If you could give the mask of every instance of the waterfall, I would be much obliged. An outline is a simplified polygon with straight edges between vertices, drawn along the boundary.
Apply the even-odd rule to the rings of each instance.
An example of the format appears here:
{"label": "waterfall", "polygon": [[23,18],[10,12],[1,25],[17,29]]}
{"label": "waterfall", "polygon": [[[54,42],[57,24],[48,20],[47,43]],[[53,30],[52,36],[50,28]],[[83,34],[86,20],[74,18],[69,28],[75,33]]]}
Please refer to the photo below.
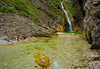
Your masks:
{"label": "waterfall", "polygon": [[72,32],[73,32],[73,31],[72,27],[71,22],[66,11],[65,12],[64,7],[62,3],[61,2],[62,9],[63,9],[67,19],[69,24],[69,31]]}
{"label": "waterfall", "polygon": [[64,10],[65,13],[69,24],[69,31],[72,32],[73,32],[73,31],[72,27],[71,22],[66,11]]}
{"label": "waterfall", "polygon": [[62,3],[61,2],[61,6],[64,11],[64,7]]}

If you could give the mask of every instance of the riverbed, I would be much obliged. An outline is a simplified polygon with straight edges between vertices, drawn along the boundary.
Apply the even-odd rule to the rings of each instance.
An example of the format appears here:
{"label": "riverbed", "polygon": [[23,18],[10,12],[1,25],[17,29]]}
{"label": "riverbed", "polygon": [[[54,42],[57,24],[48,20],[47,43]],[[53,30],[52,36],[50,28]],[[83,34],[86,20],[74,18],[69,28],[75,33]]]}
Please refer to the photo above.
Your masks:
{"label": "riverbed", "polygon": [[[32,40],[30,41],[17,43],[13,44],[9,44],[0,46],[0,69],[99,69],[100,67],[100,61],[92,61],[93,59],[93,57],[98,57],[100,54],[95,54],[90,48],[91,44],[88,43],[84,35],[84,34],[65,33],[58,33],[58,36],[52,37],[53,38],[38,39]],[[50,67],[46,68],[44,68],[36,63],[35,61],[34,54],[37,53],[43,54],[49,58],[50,62]]]}

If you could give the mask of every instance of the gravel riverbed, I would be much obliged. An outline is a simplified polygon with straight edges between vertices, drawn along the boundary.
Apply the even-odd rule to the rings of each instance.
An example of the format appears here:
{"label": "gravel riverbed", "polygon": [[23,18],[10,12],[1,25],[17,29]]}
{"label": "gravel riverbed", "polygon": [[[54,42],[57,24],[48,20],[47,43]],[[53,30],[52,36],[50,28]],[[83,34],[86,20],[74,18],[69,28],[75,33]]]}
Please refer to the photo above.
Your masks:
{"label": "gravel riverbed", "polygon": [[[57,37],[41,39],[31,40],[32,41],[23,42],[12,44],[5,45],[0,46],[0,69],[100,69],[100,61],[98,60],[94,60],[93,61],[94,57],[96,57],[100,56],[100,54],[94,50],[91,50],[89,49],[91,45],[87,42],[85,37],[83,36],[85,35],[71,33],[67,34],[69,33],[59,33]],[[35,59],[33,55],[36,53],[38,53],[43,54],[49,58],[50,62],[50,67],[46,68],[44,68],[38,65],[35,61]]]}

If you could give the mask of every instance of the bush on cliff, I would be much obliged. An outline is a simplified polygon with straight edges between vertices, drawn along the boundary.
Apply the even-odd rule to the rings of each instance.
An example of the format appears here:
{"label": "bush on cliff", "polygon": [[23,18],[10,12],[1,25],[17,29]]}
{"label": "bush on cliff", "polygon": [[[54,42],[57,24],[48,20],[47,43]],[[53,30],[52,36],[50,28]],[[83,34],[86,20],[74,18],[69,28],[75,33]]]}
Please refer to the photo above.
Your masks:
{"label": "bush on cliff", "polygon": [[62,0],[63,4],[65,4],[70,12],[71,12],[71,13],[74,17],[76,14],[76,13],[72,7],[70,3],[72,2],[68,1],[63,0],[63,2]]}

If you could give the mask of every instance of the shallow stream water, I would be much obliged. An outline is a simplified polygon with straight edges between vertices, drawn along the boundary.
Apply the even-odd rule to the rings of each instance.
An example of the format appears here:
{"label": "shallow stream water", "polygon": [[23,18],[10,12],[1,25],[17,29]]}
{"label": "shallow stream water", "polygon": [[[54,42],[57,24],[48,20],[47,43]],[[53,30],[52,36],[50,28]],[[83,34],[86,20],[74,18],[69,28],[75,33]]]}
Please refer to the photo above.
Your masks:
{"label": "shallow stream water", "polygon": [[[83,36],[85,35],[71,33],[67,34],[69,33],[58,33],[58,36],[57,37],[42,39],[30,40],[32,41],[17,43],[16,44],[4,45],[0,46],[0,69],[93,69],[91,68],[95,69],[99,69],[99,65],[96,66],[96,68],[93,68],[93,63],[91,66],[91,62],[89,65],[89,63],[94,55],[92,51],[89,49],[91,45],[87,42],[85,37]],[[38,53],[43,54],[49,58],[50,62],[50,67],[46,68],[44,68],[38,65],[35,61],[35,59],[33,55],[36,53]],[[100,63],[99,61],[98,63]]]}

